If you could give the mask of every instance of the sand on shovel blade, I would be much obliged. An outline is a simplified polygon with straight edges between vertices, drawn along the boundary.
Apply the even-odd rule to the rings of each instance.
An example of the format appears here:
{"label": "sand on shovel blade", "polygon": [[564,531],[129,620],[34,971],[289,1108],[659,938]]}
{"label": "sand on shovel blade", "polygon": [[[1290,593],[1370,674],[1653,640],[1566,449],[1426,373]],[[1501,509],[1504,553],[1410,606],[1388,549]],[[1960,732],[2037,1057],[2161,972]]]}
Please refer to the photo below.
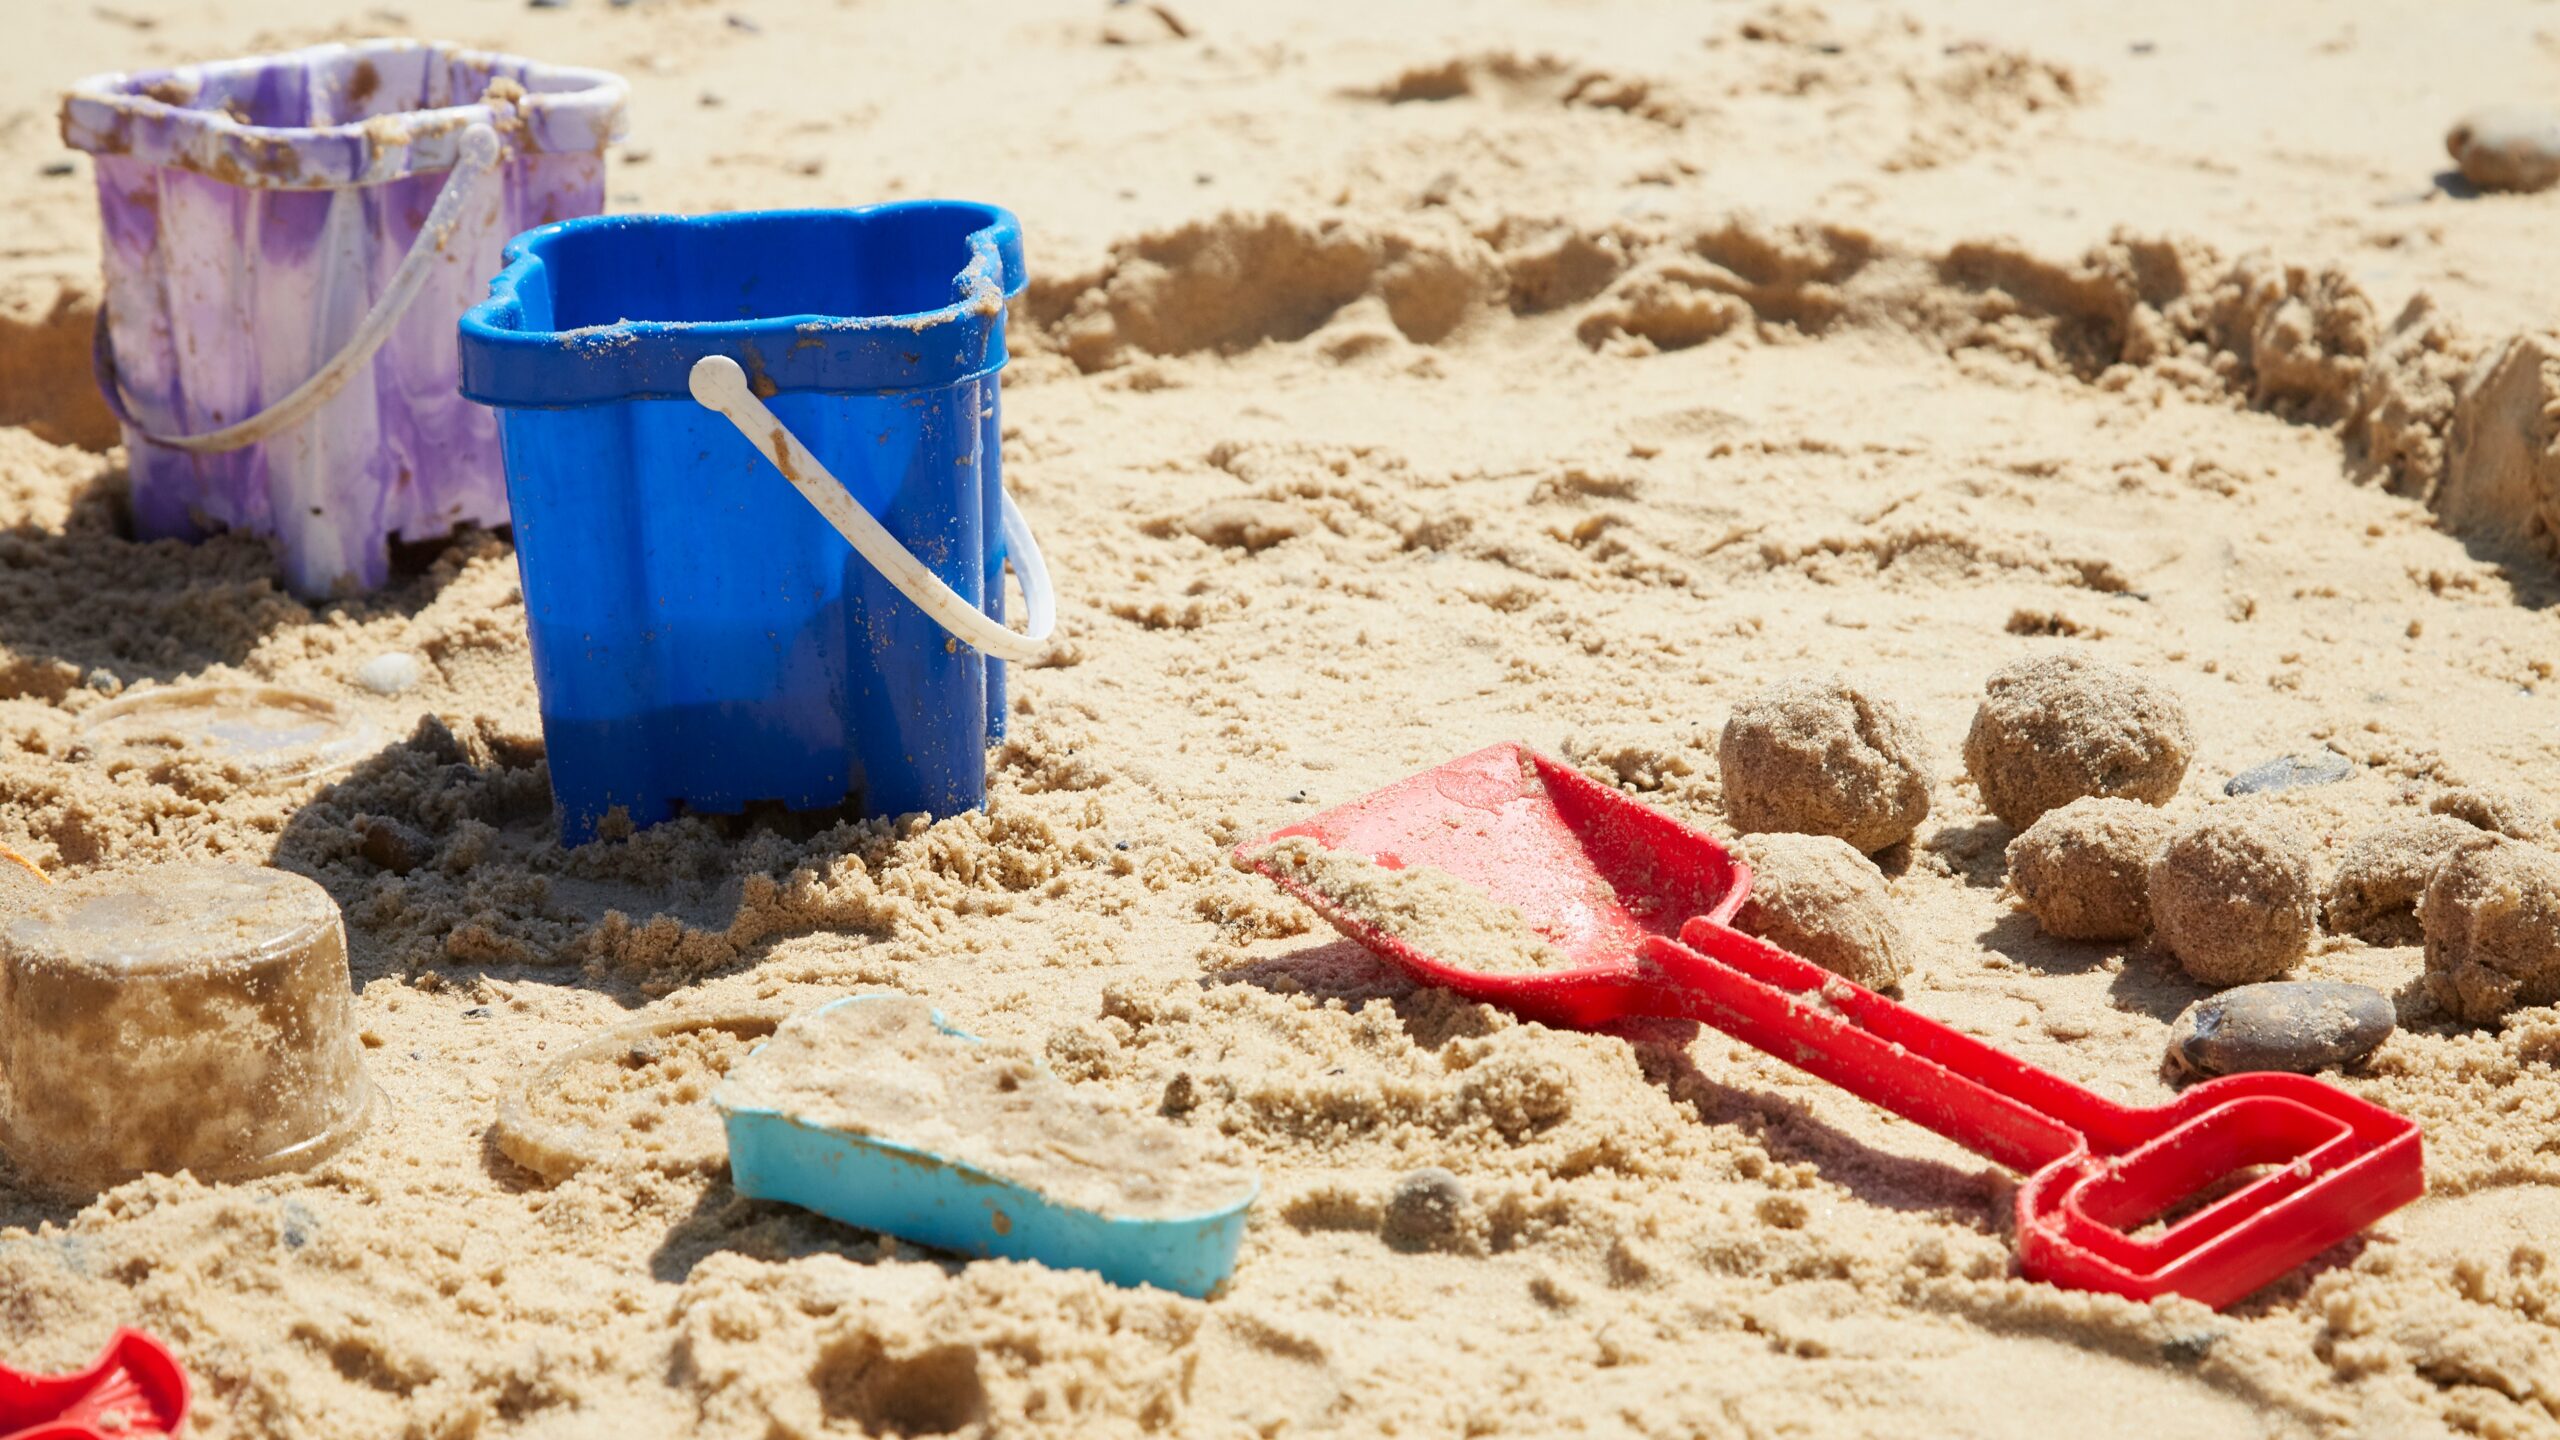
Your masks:
{"label": "sand on shovel blade", "polygon": [[1574,968],[1574,959],[1539,933],[1516,907],[1498,901],[1462,879],[1430,866],[1417,864],[1392,869],[1361,855],[1328,849],[1306,836],[1291,836],[1251,852],[1246,858],[1309,887],[1345,912],[1401,940],[1428,957],[1459,970],[1495,974],[1527,974]]}

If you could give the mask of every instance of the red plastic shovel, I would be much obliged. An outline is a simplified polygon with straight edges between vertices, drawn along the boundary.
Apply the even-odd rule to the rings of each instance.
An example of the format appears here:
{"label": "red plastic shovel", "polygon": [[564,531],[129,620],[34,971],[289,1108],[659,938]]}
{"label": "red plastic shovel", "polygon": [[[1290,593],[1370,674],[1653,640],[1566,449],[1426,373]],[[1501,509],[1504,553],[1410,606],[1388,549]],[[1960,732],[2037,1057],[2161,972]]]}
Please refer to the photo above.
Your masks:
{"label": "red plastic shovel", "polygon": [[1258,867],[1349,936],[1426,982],[1561,1028],[1589,1029],[1633,1017],[1683,1017],[1716,1028],[2026,1175],[2015,1202],[2022,1268],[2029,1278],[2143,1299],[2173,1292],[2219,1308],[2250,1294],[2424,1192],[2420,1133],[2412,1121],[2307,1077],[2266,1072],[2203,1081],[2160,1108],[2129,1108],[2040,1070],[1729,926],[1750,887],[1749,870],[1712,839],[1521,747],[1505,744],[1476,752],[1238,848],[1241,857],[1293,835],[1394,868],[1423,864],[1457,876],[1510,905],[1577,963],[1574,969],[1523,976],[1462,969],[1464,958],[1425,955],[1282,870]]}
{"label": "red plastic shovel", "polygon": [[182,1368],[162,1343],[137,1330],[118,1330],[101,1357],[85,1370],[61,1376],[40,1376],[0,1366],[0,1440],[158,1440],[178,1434],[189,1408],[189,1383]]}

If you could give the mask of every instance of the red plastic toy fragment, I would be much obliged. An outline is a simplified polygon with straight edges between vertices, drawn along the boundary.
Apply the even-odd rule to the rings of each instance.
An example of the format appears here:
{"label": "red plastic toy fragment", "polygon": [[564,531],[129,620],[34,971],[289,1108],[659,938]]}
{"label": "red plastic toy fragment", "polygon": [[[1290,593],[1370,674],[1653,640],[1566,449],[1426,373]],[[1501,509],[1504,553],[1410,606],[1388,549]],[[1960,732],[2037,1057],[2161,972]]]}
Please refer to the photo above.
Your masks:
{"label": "red plastic toy fragment", "polygon": [[186,1417],[190,1395],[189,1378],[164,1344],[137,1330],[119,1329],[97,1361],[83,1370],[65,1375],[43,1377],[0,1365],[0,1440],[163,1440],[177,1434]]}

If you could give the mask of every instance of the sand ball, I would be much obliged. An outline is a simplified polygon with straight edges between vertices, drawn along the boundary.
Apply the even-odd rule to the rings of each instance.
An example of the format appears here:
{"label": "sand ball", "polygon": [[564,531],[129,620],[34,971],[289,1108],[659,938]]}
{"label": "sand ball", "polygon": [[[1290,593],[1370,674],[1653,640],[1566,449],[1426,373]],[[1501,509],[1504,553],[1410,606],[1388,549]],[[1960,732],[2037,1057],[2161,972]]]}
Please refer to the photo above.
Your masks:
{"label": "sand ball", "polygon": [[2544,843],[2557,839],[2549,810],[2537,799],[2523,792],[2464,788],[2441,792],[2430,801],[2428,809],[2432,814],[2450,817],[2478,830],[2536,843]]}
{"label": "sand ball", "polygon": [[2225,808],[2175,830],[2152,864],[2148,876],[2152,922],[2158,938],[2192,978],[2207,985],[2228,986],[2280,978],[2306,955],[2316,929],[2316,889],[2308,837],[2291,821],[2277,814]]}
{"label": "sand ball", "polygon": [[2365,832],[2349,843],[2323,893],[2323,914],[2328,930],[2379,945],[2413,945],[2422,939],[2416,907],[2437,867],[2452,853],[2481,834],[2472,824],[2448,814],[2402,816]]}
{"label": "sand ball", "polygon": [[2447,133],[2445,146],[2464,178],[2482,190],[2537,191],[2560,181],[2560,112],[2537,106],[2506,105],[2486,107],[2461,118]]}
{"label": "sand ball", "polygon": [[2439,1005],[2467,1022],[2488,1022],[2517,1006],[2560,1002],[2560,856],[2510,838],[2481,836],[2460,847],[2434,872],[2421,907],[2425,944],[2425,986]]}
{"label": "sand ball", "polygon": [[1736,916],[1736,927],[1871,990],[1892,990],[1910,970],[1910,946],[1895,916],[1881,873],[1848,843],[1834,836],[1775,833],[1750,836],[1737,848],[1755,873],[1750,898]]}
{"label": "sand ball", "polygon": [[2008,845],[2009,887],[2046,935],[2067,939],[2132,939],[2150,927],[2148,873],[2151,862],[2167,841],[2174,823],[2158,809],[2130,800],[2084,797],[2046,813]]}
{"label": "sand ball", "polygon": [[2029,658],[2004,667],[1992,676],[1965,742],[1965,762],[1989,810],[2014,830],[2023,830],[2046,812],[2086,795],[2160,804],[2175,795],[2194,749],[2184,706],[2171,691],[2134,672],[2071,651]]}
{"label": "sand ball", "polygon": [[1873,853],[1908,838],[1927,815],[1932,779],[1919,726],[1902,708],[1834,675],[1790,679],[1761,691],[1736,708],[1723,729],[1718,751],[1729,821],[1743,833],[1786,832],[1835,836],[1862,853]]}

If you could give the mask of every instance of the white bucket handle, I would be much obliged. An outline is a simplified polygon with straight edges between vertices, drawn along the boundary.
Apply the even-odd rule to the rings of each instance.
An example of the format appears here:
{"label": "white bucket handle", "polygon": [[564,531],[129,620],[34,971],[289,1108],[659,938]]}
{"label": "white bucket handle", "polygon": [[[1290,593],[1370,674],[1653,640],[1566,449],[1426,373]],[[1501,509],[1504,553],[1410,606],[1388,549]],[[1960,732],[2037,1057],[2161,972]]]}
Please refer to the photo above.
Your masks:
{"label": "white bucket handle", "polygon": [[1019,575],[1028,609],[1029,633],[1017,632],[996,621],[950,587],[888,532],[753,393],[743,367],[727,356],[712,355],[695,362],[688,380],[695,401],[726,418],[887,581],[956,639],[997,660],[1028,661],[1041,655],[1055,627],[1054,590],[1036,541],[1010,495],[1000,495],[1003,530],[1010,558]]}
{"label": "white bucket handle", "polygon": [[484,122],[466,128],[459,143],[459,155],[420,232],[384,290],[342,349],[303,383],[263,411],[220,429],[189,436],[165,435],[148,430],[133,418],[124,399],[108,333],[106,308],[101,305],[95,354],[101,388],[117,417],[150,444],[200,454],[227,453],[260,442],[302,421],[333,397],[369,363],[422,290],[435,260],[444,250],[481,182],[497,168],[502,152],[495,129]]}

